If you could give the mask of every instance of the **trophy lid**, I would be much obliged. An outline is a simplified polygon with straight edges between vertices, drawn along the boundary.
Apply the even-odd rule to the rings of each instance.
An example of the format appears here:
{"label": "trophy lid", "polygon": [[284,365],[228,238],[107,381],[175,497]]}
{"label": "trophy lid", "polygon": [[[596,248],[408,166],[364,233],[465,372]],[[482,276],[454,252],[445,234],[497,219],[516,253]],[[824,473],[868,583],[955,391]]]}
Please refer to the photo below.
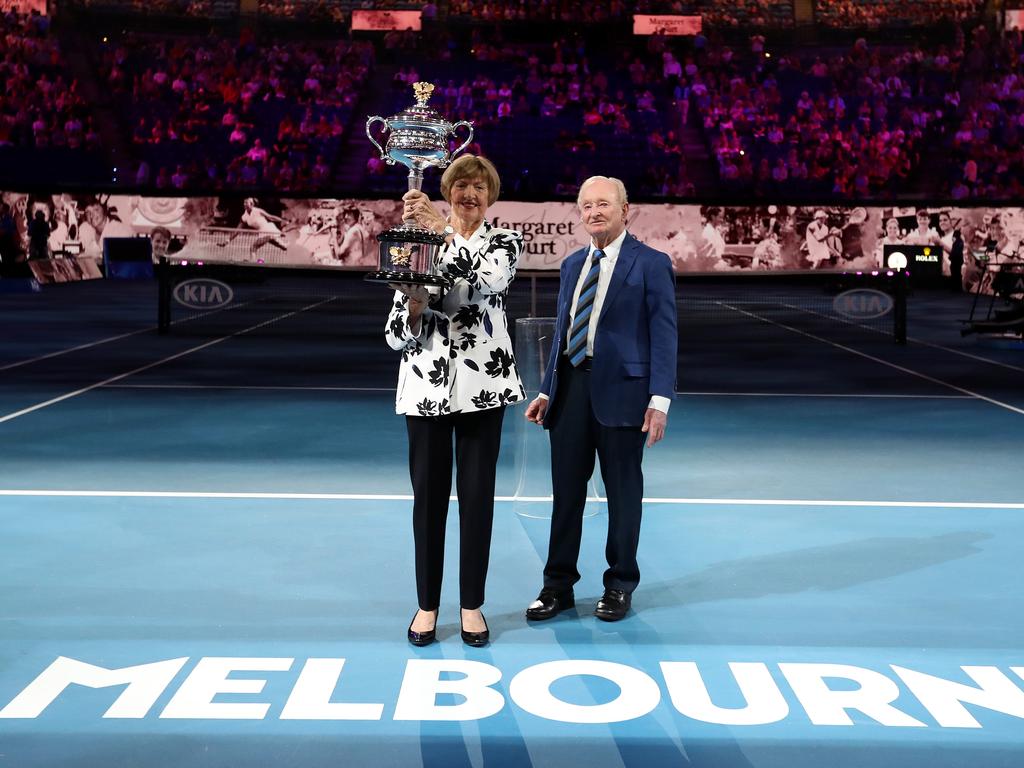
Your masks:
{"label": "trophy lid", "polygon": [[403,111],[389,118],[388,123],[399,127],[404,124],[415,125],[449,125],[449,121],[444,118],[432,107],[426,104],[436,87],[432,84],[425,82],[417,82],[412,85],[415,95],[416,103]]}

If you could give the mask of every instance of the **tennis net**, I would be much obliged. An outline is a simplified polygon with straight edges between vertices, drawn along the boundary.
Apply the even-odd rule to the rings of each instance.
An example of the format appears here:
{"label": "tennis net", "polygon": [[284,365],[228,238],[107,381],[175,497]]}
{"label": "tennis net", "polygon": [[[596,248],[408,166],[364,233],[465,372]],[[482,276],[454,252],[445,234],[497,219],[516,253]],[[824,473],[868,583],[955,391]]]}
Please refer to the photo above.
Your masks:
{"label": "tennis net", "polygon": [[724,277],[716,275],[684,275],[679,282],[681,316],[685,322],[748,325],[752,323],[774,326],[802,334],[841,333],[852,336],[863,333],[888,336],[896,343],[906,343],[907,323],[908,274],[904,272],[885,271],[847,272],[754,273]]}
{"label": "tennis net", "polygon": [[[330,266],[178,259],[163,260],[157,269],[160,287],[158,318],[161,333],[200,333],[267,332],[286,325],[292,333],[327,332],[349,318],[387,312],[387,289],[362,282],[362,272]],[[901,344],[907,340],[907,274],[902,272],[880,271],[872,272],[838,272],[683,274],[676,281],[680,324],[699,331],[702,326],[730,327],[773,326],[808,335],[829,332],[884,335]],[[510,318],[554,316],[557,312],[558,273],[525,271],[518,276],[509,293],[507,307]]]}

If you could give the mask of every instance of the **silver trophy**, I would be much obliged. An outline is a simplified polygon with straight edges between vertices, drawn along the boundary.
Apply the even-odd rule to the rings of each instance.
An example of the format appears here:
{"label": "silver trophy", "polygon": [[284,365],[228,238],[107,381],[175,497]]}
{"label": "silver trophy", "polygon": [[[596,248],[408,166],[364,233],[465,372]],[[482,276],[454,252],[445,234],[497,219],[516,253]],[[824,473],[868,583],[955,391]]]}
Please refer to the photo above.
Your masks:
{"label": "silver trophy", "polygon": [[[413,84],[416,103],[402,112],[387,119],[377,116],[369,117],[366,124],[367,136],[389,166],[399,163],[409,168],[408,190],[422,190],[424,170],[429,167],[445,168],[473,140],[473,125],[468,121],[448,122],[427,104],[435,86],[429,83],[418,82]],[[404,221],[401,225],[383,232],[377,236],[379,247],[379,271],[366,274],[365,279],[371,282],[444,286],[446,281],[438,274],[437,255],[444,242],[444,236],[417,226],[413,221]],[[465,141],[451,153],[448,148],[449,137],[454,136],[460,126],[469,130]],[[384,148],[372,135],[371,126],[378,122],[383,123],[388,134]]]}

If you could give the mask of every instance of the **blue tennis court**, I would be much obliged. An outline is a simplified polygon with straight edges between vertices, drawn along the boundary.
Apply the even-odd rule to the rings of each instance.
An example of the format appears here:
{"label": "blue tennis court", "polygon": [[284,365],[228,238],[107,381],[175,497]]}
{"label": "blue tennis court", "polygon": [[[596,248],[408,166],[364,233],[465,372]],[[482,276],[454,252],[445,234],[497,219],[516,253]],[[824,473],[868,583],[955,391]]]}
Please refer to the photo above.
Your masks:
{"label": "blue tennis court", "polygon": [[[156,286],[148,283],[57,285],[37,295],[0,295],[0,527],[0,765],[21,766],[609,766],[742,766],[751,768],[1017,766],[1024,762],[1024,588],[1015,573],[1024,526],[1020,457],[1024,404],[1024,350],[958,335],[970,297],[921,290],[911,297],[908,344],[853,327],[832,327],[809,315],[780,318],[726,296],[712,319],[681,306],[679,387],[666,438],[645,457],[645,517],[640,549],[641,581],[628,619],[608,625],[590,615],[602,588],[605,517],[598,497],[585,528],[576,610],[532,626],[522,616],[539,587],[547,542],[545,440],[516,407],[507,412],[486,605],[493,642],[480,650],[459,640],[457,582],[450,567],[438,625],[440,642],[419,650],[404,639],[415,604],[405,427],[393,410],[395,360],[381,338],[388,297],[352,279],[329,300],[294,311],[262,306],[205,329],[183,320],[166,335],[156,334]],[[541,281],[536,296],[523,279],[510,299],[511,318],[549,311],[555,282]],[[448,564],[456,562],[453,506]]]}

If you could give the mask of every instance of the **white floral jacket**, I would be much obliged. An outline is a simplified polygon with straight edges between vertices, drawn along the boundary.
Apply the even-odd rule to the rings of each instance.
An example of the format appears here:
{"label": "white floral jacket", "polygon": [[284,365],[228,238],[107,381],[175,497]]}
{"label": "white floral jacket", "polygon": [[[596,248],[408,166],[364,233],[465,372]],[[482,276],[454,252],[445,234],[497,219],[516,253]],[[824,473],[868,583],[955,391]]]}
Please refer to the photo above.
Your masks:
{"label": "white floral jacket", "polygon": [[422,316],[419,335],[413,337],[408,326],[408,298],[397,291],[385,330],[385,337],[391,347],[402,352],[396,399],[396,414],[431,416],[486,410],[524,400],[525,392],[516,366],[505,310],[507,291],[516,271],[516,265],[523,248],[523,235],[517,231],[495,228],[486,220],[468,240],[457,234],[439,256],[440,272],[451,280],[451,288],[438,300],[433,300]]}

